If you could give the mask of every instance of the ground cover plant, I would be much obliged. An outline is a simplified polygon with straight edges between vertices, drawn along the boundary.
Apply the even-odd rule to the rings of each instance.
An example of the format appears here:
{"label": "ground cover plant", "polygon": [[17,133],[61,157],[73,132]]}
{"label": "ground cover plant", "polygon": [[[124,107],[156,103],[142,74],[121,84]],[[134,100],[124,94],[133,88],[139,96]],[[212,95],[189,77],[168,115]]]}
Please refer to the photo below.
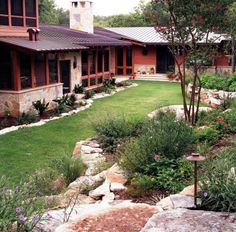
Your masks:
{"label": "ground cover plant", "polygon": [[26,175],[34,172],[35,170],[49,166],[52,160],[59,159],[66,154],[71,154],[76,142],[95,136],[96,133],[91,124],[95,118],[106,116],[108,114],[118,115],[123,114],[128,118],[146,118],[147,114],[156,109],[156,107],[174,104],[181,104],[181,96],[178,83],[149,82],[141,81],[136,82],[140,85],[135,88],[131,88],[107,98],[95,100],[91,108],[72,116],[55,121],[50,122],[40,127],[22,129],[15,132],[0,136],[0,175],[4,174],[10,177],[11,182],[17,182]]}

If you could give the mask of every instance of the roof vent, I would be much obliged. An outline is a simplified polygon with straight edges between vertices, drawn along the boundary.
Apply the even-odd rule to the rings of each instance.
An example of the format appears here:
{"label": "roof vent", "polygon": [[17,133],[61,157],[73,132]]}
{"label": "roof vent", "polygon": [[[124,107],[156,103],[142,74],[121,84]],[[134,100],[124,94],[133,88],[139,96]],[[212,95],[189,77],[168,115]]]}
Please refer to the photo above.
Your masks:
{"label": "roof vent", "polygon": [[40,29],[33,28],[29,28],[27,31],[29,35],[29,40],[32,41],[38,41],[38,37],[40,30]]}

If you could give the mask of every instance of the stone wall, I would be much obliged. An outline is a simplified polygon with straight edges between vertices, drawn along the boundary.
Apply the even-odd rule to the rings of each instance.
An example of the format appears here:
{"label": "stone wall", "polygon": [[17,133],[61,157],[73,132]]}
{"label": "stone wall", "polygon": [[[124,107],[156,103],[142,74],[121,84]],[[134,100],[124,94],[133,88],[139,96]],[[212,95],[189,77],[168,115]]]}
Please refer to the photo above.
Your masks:
{"label": "stone wall", "polygon": [[62,96],[62,84],[52,84],[54,85],[40,87],[32,89],[20,91],[19,92],[9,91],[0,91],[0,116],[3,116],[6,111],[10,112],[12,116],[16,117],[20,114],[19,113],[32,111],[31,110],[33,109],[32,104],[33,101],[41,100],[45,99],[46,102],[50,102],[54,99]]}
{"label": "stone wall", "polygon": [[145,71],[145,74],[155,74],[156,72],[156,66],[154,65],[138,64],[134,64],[134,72],[138,74],[144,74]]}
{"label": "stone wall", "polygon": [[[71,87],[70,91],[71,93],[73,89],[75,85],[76,84],[81,84],[81,78],[82,68],[81,57],[81,53],[79,52],[68,52],[66,53],[60,53],[59,60],[70,60],[71,62],[71,74],[70,87]],[[77,67],[75,68],[73,67],[74,57],[76,58],[77,63]]]}

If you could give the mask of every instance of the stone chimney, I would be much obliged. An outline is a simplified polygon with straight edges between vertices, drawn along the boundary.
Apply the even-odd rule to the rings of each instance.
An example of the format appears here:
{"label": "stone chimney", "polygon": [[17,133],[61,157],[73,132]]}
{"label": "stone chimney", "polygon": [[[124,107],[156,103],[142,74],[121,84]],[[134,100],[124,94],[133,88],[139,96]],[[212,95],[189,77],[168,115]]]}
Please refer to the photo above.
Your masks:
{"label": "stone chimney", "polygon": [[89,1],[79,1],[73,0],[71,1],[70,14],[70,27],[71,29],[80,30],[85,32],[92,33],[94,32],[93,19],[93,2]]}

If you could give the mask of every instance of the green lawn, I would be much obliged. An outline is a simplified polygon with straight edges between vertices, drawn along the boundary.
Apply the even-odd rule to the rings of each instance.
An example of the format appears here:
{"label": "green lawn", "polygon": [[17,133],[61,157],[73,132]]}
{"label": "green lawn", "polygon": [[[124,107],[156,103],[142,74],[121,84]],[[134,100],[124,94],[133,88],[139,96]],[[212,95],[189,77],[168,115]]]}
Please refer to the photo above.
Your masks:
{"label": "green lawn", "polygon": [[182,104],[179,84],[173,83],[136,81],[139,85],[138,87],[129,89],[118,93],[113,96],[97,100],[96,99],[91,108],[72,116],[55,121],[50,122],[43,126],[31,128],[21,129],[15,132],[0,136],[0,176],[4,174],[12,179],[13,182],[17,182],[26,175],[32,173],[35,169],[47,167],[51,161],[66,154],[71,154],[75,144],[77,141],[94,136],[95,134],[91,126],[91,120],[102,117],[105,115],[115,115],[124,114],[128,117],[146,117],[148,113],[158,108],[156,107],[173,104]]}

